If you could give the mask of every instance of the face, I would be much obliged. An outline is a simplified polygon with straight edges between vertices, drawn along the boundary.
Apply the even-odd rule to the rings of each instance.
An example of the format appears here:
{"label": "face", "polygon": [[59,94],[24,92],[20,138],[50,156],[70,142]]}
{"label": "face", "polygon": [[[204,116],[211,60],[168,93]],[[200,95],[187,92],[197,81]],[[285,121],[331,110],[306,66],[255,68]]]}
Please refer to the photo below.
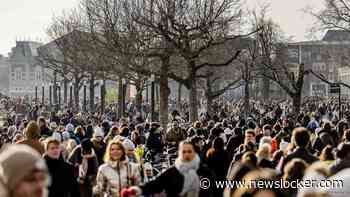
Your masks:
{"label": "face", "polygon": [[45,124],[43,121],[39,121],[39,127],[43,127]]}
{"label": "face", "polygon": [[246,133],[245,136],[245,143],[251,142],[255,144],[255,136],[254,135],[250,133]]}
{"label": "face", "polygon": [[13,197],[40,197],[44,196],[46,190],[47,184],[47,174],[43,172],[33,172],[33,173],[27,176],[17,184],[16,188],[13,193]]}
{"label": "face", "polygon": [[182,158],[181,159],[186,162],[191,162],[195,157],[195,152],[192,145],[188,144],[185,144],[181,146],[179,151],[181,152],[182,156]]}
{"label": "face", "polygon": [[123,154],[123,150],[117,145],[112,145],[110,149],[110,154],[111,160],[115,161],[120,159],[121,158]]}
{"label": "face", "polygon": [[60,153],[61,153],[61,149],[59,145],[57,144],[52,143],[50,144],[49,144],[47,152],[47,154],[50,158],[55,159],[59,159]]}
{"label": "face", "polygon": [[263,131],[263,135],[266,136],[271,136],[271,130],[270,129],[266,129]]}

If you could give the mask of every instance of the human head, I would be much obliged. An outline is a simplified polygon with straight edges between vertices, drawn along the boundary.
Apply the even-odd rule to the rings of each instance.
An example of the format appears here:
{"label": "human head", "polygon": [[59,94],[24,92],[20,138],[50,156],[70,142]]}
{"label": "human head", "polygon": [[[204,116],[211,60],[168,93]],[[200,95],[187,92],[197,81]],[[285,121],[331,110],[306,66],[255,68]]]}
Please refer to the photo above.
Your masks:
{"label": "human head", "polygon": [[345,159],[349,158],[350,154],[350,144],[345,143],[341,143],[337,148],[336,157],[340,159]]}
{"label": "human head", "polygon": [[292,140],[295,146],[305,148],[309,144],[310,136],[307,129],[303,127],[298,127],[294,129],[293,132]]}
{"label": "human head", "polygon": [[269,124],[263,126],[263,135],[266,136],[271,136],[272,130],[271,125],[267,125]]}
{"label": "human head", "polygon": [[258,150],[256,154],[256,156],[260,159],[265,159],[270,160],[271,158],[271,145],[267,144],[263,144],[261,145],[260,145]]}
{"label": "human head", "polygon": [[40,137],[40,129],[38,125],[35,121],[30,121],[27,126],[26,128],[25,135],[27,139],[31,139],[31,140],[35,139],[39,139]]}
{"label": "human head", "polygon": [[40,128],[46,126],[46,121],[44,117],[39,117],[37,121],[38,124]]}
{"label": "human head", "polygon": [[196,154],[195,149],[193,145],[190,141],[185,140],[185,141],[180,142],[179,147],[179,156],[182,161],[186,162],[190,162],[195,159]]}
{"label": "human head", "polygon": [[292,181],[300,180],[303,178],[304,174],[305,171],[308,166],[306,162],[304,160],[297,158],[295,158],[288,162],[285,167],[284,170],[283,180],[287,181],[294,180]]}
{"label": "human head", "polygon": [[56,139],[52,138],[48,138],[46,141],[45,145],[45,149],[46,153],[45,154],[52,159],[59,159],[61,151],[60,144],[60,142]]}
{"label": "human head", "polygon": [[42,197],[47,191],[47,187],[49,183],[49,179],[48,172],[45,162],[37,152],[28,146],[24,145],[10,145],[3,150],[0,154],[1,171],[2,175],[3,181],[8,190],[11,197]]}
{"label": "human head", "polygon": [[122,143],[118,140],[113,140],[111,141],[110,141],[107,147],[106,152],[104,157],[104,161],[106,162],[113,161],[118,161],[116,160],[124,161],[126,158],[126,151]]}
{"label": "human head", "polygon": [[104,137],[104,132],[103,134],[102,128],[98,127],[95,127],[94,129],[93,138],[100,142],[102,141]]}
{"label": "human head", "polygon": [[254,144],[256,143],[255,134],[254,130],[250,129],[249,129],[245,131],[245,136],[244,143],[247,144],[248,142],[252,142]]}

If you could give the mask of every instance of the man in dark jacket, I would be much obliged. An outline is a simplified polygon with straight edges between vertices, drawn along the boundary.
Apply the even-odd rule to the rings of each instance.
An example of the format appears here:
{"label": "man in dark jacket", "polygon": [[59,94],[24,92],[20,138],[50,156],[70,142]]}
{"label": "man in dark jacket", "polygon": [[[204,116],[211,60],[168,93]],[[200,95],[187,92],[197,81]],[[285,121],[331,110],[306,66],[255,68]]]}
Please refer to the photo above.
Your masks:
{"label": "man in dark jacket", "polygon": [[293,142],[296,147],[296,148],[293,153],[289,154],[286,158],[283,159],[283,162],[281,168],[281,172],[283,172],[284,168],[287,163],[293,159],[298,158],[304,160],[306,163],[311,164],[316,161],[319,160],[311,154],[309,152],[306,148],[310,141],[310,136],[307,129],[303,127],[298,127],[293,130],[293,134],[294,142]]}
{"label": "man in dark jacket", "polygon": [[47,139],[46,150],[44,158],[48,167],[51,178],[51,184],[49,188],[49,197],[68,197],[79,196],[78,182],[74,177],[73,166],[65,162],[61,156],[60,142],[55,139]]}

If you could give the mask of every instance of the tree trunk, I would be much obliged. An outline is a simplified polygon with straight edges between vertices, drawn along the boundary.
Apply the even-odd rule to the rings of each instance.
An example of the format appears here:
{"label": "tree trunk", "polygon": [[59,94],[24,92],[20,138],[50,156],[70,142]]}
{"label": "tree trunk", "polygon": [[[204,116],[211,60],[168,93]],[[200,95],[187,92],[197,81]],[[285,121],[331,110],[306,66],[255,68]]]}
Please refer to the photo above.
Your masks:
{"label": "tree trunk", "polygon": [[135,85],[136,87],[136,91],[135,102],[136,108],[138,112],[142,113],[142,85],[139,80]]}
{"label": "tree trunk", "polygon": [[262,92],[263,99],[264,101],[268,101],[270,96],[270,82],[268,78],[264,77],[263,77],[262,81],[263,85]]}
{"label": "tree trunk", "polygon": [[206,109],[207,107],[207,112],[210,117],[212,117],[212,107],[213,101],[212,92],[210,78],[209,76],[206,80],[206,93],[207,105]]}
{"label": "tree trunk", "polygon": [[160,109],[159,107],[160,122],[163,128],[165,128],[167,127],[168,119],[168,99],[170,94],[170,90],[168,86],[168,73],[169,61],[169,57],[166,57],[162,59],[162,61],[161,72],[159,84],[160,98],[160,105],[159,103]]}
{"label": "tree trunk", "polygon": [[74,95],[74,103],[73,110],[76,111],[80,110],[79,107],[80,106],[79,103],[79,88],[80,90],[79,86],[80,80],[78,80],[76,79],[74,83],[74,89],[73,87]]}
{"label": "tree trunk", "polygon": [[124,114],[123,113],[123,104],[124,106],[123,101],[123,81],[121,77],[119,77],[118,82],[118,117],[121,118],[122,118]]}
{"label": "tree trunk", "polygon": [[249,118],[248,117],[250,111],[249,102],[250,97],[249,90],[249,81],[245,80],[244,83],[245,81],[244,88],[244,104],[245,118]]}
{"label": "tree trunk", "polygon": [[[189,99],[190,117],[190,122],[193,122],[197,120],[198,118],[198,111],[197,106],[198,108],[197,93],[197,87],[195,74],[196,74],[195,70],[193,68],[190,70],[190,74],[189,81],[190,81],[189,88],[190,90],[189,95]],[[192,67],[194,67],[193,65]]]}
{"label": "tree trunk", "polygon": [[290,96],[292,97],[293,109],[293,114],[297,116],[299,114],[301,105],[301,94],[297,94]]}
{"label": "tree trunk", "polygon": [[104,79],[103,82],[101,86],[101,92],[100,90],[101,96],[100,96],[101,98],[101,115],[103,115],[105,110],[105,96],[106,92],[105,81]]}
{"label": "tree trunk", "polygon": [[68,82],[67,78],[64,77],[63,90],[64,90],[63,95],[63,97],[64,95],[63,102],[65,106],[68,102]]}
{"label": "tree trunk", "polygon": [[181,110],[181,101],[182,97],[181,99],[182,95],[182,84],[181,83],[177,83],[179,84],[178,89],[177,105],[177,108],[180,112]]}
{"label": "tree trunk", "polygon": [[91,75],[89,81],[89,106],[90,112],[94,113],[95,111],[95,105],[94,101],[95,97],[95,79],[94,75]]}

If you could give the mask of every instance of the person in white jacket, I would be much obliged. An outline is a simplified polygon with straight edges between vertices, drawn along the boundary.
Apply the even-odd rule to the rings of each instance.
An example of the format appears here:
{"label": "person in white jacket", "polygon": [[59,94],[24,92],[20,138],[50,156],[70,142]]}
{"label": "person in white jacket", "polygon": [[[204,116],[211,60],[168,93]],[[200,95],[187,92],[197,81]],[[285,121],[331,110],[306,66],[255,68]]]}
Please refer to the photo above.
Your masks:
{"label": "person in white jacket", "polygon": [[139,170],[137,164],[130,162],[126,154],[126,150],[122,143],[118,140],[112,140],[108,145],[106,150],[106,154],[104,159],[105,163],[99,167],[97,176],[96,181],[97,183],[94,189],[94,193],[101,196],[106,197],[119,197],[122,189],[135,185],[141,184],[141,178]]}

